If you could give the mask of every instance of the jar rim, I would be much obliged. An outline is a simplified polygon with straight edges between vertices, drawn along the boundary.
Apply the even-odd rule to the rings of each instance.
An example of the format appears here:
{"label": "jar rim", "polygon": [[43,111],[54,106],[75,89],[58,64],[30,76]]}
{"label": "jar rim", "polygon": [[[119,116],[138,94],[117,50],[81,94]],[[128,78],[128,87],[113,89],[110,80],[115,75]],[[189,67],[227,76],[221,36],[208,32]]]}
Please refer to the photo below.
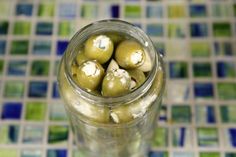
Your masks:
{"label": "jar rim", "polygon": [[[63,58],[65,62],[64,66],[66,75],[65,75],[70,83],[78,94],[80,94],[80,96],[94,104],[102,104],[102,105],[106,104],[111,105],[123,103],[127,103],[135,100],[142,96],[151,86],[157,72],[157,66],[162,66],[163,69],[163,67],[162,62],[160,58],[160,55],[157,53],[151,40],[146,34],[143,30],[132,24],[128,22],[122,20],[116,19],[108,19],[104,20],[96,21],[87,25],[78,31],[72,38],[66,50]],[[139,34],[144,38],[147,43],[150,50],[150,54],[153,53],[153,63],[151,71],[150,71],[148,76],[144,83],[139,87],[133,91],[127,94],[115,97],[107,97],[94,95],[83,89],[78,86],[72,75],[69,71],[70,71],[70,65],[68,62],[70,56],[73,52],[75,46],[77,46],[77,41],[79,36],[83,35],[88,29],[92,27],[104,25],[105,23],[105,26],[112,25],[118,25],[125,27],[132,28],[132,30]],[[90,32],[90,35],[94,33]],[[163,93],[162,89],[160,93]],[[159,97],[160,100],[161,96],[161,95]]]}

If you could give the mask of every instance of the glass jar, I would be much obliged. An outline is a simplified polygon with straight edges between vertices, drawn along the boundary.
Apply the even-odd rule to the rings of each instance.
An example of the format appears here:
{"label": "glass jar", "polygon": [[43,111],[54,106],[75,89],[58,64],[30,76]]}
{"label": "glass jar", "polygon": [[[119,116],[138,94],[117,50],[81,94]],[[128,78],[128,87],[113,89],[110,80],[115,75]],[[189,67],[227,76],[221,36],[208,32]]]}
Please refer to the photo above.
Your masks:
{"label": "glass jar", "polygon": [[[162,97],[165,84],[163,64],[161,55],[157,53],[149,37],[139,28],[129,23],[118,20],[103,20],[88,25],[77,32],[71,40],[61,61],[59,69],[58,78],[59,89],[62,97],[65,103],[65,107],[74,135],[75,140],[80,150],[84,152],[86,157],[140,157],[146,157],[157,121],[158,111],[161,104]],[[116,97],[105,97],[99,96],[89,93],[78,86],[74,80],[71,71],[71,66],[74,59],[79,50],[89,36],[93,34],[101,34],[105,32],[113,32],[126,34],[136,39],[141,43],[145,51],[149,54],[152,66],[152,68],[145,82],[138,88],[128,94]],[[117,123],[111,122],[112,117]]]}

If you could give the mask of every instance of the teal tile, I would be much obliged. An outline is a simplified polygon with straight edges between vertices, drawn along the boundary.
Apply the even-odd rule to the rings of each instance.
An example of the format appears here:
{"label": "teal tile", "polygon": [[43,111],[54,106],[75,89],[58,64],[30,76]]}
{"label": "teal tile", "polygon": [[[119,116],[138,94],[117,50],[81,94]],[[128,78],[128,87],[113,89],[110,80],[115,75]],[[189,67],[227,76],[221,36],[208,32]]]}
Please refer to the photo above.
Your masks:
{"label": "teal tile", "polygon": [[211,47],[209,43],[205,41],[194,41],[196,42],[191,42],[190,45],[190,49],[192,57],[209,57],[211,54],[210,55],[211,51]]}
{"label": "teal tile", "polygon": [[226,82],[220,82],[222,83],[218,83],[217,86],[218,96],[220,100],[236,100],[236,83]]}
{"label": "teal tile", "polygon": [[171,121],[175,123],[190,123],[191,121],[191,111],[190,106],[172,106],[171,115]]}
{"label": "teal tile", "polygon": [[124,12],[125,19],[126,18],[141,18],[141,13],[142,15],[141,11],[142,13],[142,9],[140,5],[125,5]]}
{"label": "teal tile", "polygon": [[44,126],[38,125],[26,125],[28,126],[24,126],[24,130],[22,139],[22,143],[27,144],[41,144],[43,143],[44,135]]}
{"label": "teal tile", "polygon": [[220,153],[218,152],[200,152],[199,155],[199,157],[220,157]]}
{"label": "teal tile", "polygon": [[232,36],[231,27],[230,23],[226,22],[216,22],[218,23],[213,23],[213,33],[214,37],[228,37]]}
{"label": "teal tile", "polygon": [[224,105],[220,106],[220,111],[221,121],[224,123],[236,123],[236,113],[235,115],[236,111],[236,105]]}
{"label": "teal tile", "polygon": [[31,23],[27,21],[17,21],[14,23],[13,34],[16,35],[30,35],[31,31]]}
{"label": "teal tile", "polygon": [[0,35],[7,35],[8,33],[8,29],[9,25],[8,21],[0,21]]}
{"label": "teal tile", "polygon": [[26,149],[21,151],[21,156],[19,157],[42,157],[42,153],[43,154],[41,150],[37,150],[33,149],[32,150],[30,149]]}
{"label": "teal tile", "polygon": [[212,77],[212,67],[210,62],[196,62],[194,63],[193,64],[193,68],[192,66],[193,70],[193,76],[197,78],[201,78]]}
{"label": "teal tile", "polygon": [[67,120],[67,117],[64,106],[62,106],[64,105],[59,103],[56,103],[48,105],[50,106],[49,109],[50,107],[49,115],[49,119],[52,121],[63,121]]}
{"label": "teal tile", "polygon": [[225,156],[223,157],[236,157],[236,152],[229,152],[225,153]]}
{"label": "teal tile", "polygon": [[166,128],[158,127],[155,129],[154,136],[154,137],[152,141],[152,146],[155,147],[167,147],[168,145],[168,129]]}
{"label": "teal tile", "polygon": [[18,157],[18,154],[19,152],[17,148],[0,148],[0,151],[1,157]]}
{"label": "teal tile", "polygon": [[24,96],[24,92],[25,88],[24,82],[20,81],[13,80],[15,81],[9,81],[5,82],[4,91],[4,96],[8,98],[22,98]]}
{"label": "teal tile", "polygon": [[25,119],[31,121],[43,121],[45,119],[46,115],[47,104],[44,102],[27,102],[25,108]]}
{"label": "teal tile", "polygon": [[17,125],[0,125],[0,144],[16,144],[18,142],[19,134],[19,126]]}
{"label": "teal tile", "polygon": [[31,75],[34,76],[48,76],[49,74],[50,62],[47,60],[35,60],[32,62],[31,69]]}
{"label": "teal tile", "polygon": [[16,41],[12,41],[11,44],[10,54],[15,55],[26,55],[28,54],[28,50],[29,42],[28,40],[14,40]]}
{"label": "teal tile", "polygon": [[68,133],[69,135],[68,131],[69,132],[68,126],[52,125],[50,127],[49,125],[48,136],[48,143],[51,144],[57,144],[66,143],[68,139]]}
{"label": "teal tile", "polygon": [[217,147],[219,145],[218,134],[218,130],[215,128],[198,128],[197,130],[197,134],[198,146],[203,147]]}

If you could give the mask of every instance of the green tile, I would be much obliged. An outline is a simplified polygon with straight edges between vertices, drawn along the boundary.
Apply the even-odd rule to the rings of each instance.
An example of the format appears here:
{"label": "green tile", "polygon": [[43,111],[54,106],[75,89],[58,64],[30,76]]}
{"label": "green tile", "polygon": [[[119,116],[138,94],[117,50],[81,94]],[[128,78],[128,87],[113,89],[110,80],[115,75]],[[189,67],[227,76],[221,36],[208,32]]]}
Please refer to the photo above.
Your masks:
{"label": "green tile", "polygon": [[18,41],[12,41],[11,46],[11,48],[10,53],[14,55],[24,55],[28,54],[28,51],[29,41],[25,40],[20,40]]}
{"label": "green tile", "polygon": [[49,126],[48,135],[48,143],[51,144],[66,143],[68,138],[68,130],[69,132],[68,126],[63,126],[55,125],[51,125],[53,126]]}
{"label": "green tile", "polygon": [[75,22],[65,21],[61,21],[60,23],[59,21],[58,35],[64,37],[68,37],[72,36],[75,32],[76,29]]}
{"label": "green tile", "polygon": [[221,82],[223,83],[218,83],[217,86],[218,96],[220,100],[236,100],[236,83],[232,83],[224,82],[226,83]]}
{"label": "green tile", "polygon": [[48,76],[49,74],[50,62],[47,60],[36,60],[32,62],[31,69],[31,75],[34,76]]}
{"label": "green tile", "polygon": [[44,102],[28,102],[26,103],[25,112],[25,119],[28,120],[37,121],[41,121],[45,119],[46,114],[46,110],[47,104]]}
{"label": "green tile", "polygon": [[211,77],[212,75],[212,68],[210,63],[206,62],[207,63],[200,62],[198,63],[193,63],[193,76],[198,78],[199,77]]}
{"label": "green tile", "polygon": [[185,32],[186,30],[186,26],[182,24],[171,23],[173,24],[168,24],[168,37],[171,38],[185,38],[186,34]]}
{"label": "green tile", "polygon": [[211,52],[210,46],[208,42],[196,41],[198,42],[191,42],[190,44],[190,48],[192,56],[193,57],[209,57]]}
{"label": "green tile", "polygon": [[200,157],[220,157],[220,153],[216,152],[200,152]]}
{"label": "green tile", "polygon": [[3,73],[4,65],[4,61],[0,59],[0,75],[4,74]]}
{"label": "green tile", "polygon": [[13,80],[15,81],[9,81],[5,82],[4,91],[4,96],[8,98],[22,98],[24,94],[24,90],[25,88],[24,82],[20,81]]}
{"label": "green tile", "polygon": [[186,7],[184,5],[178,4],[178,5],[176,4],[174,5],[169,5],[168,8],[168,17],[171,18],[182,18],[186,17],[187,13],[186,12]]}
{"label": "green tile", "polygon": [[18,35],[29,35],[31,32],[31,23],[26,21],[18,21],[14,23],[14,25],[13,34]]}
{"label": "green tile", "polygon": [[173,122],[178,123],[189,123],[191,120],[191,111],[189,106],[172,106],[171,114],[172,120]]}
{"label": "green tile", "polygon": [[167,128],[156,127],[158,128],[155,129],[154,137],[152,142],[152,146],[155,147],[167,147],[168,143],[168,132]]}
{"label": "green tile", "polygon": [[198,145],[201,147],[217,147],[219,145],[218,136],[218,130],[215,128],[199,128],[197,129],[197,133]]}
{"label": "green tile", "polygon": [[0,148],[0,153],[1,157],[18,157],[18,150],[13,148]]}
{"label": "green tile", "polygon": [[126,5],[124,9],[126,19],[127,18],[141,18],[141,9],[142,9],[140,5]]}
{"label": "green tile", "polygon": [[55,4],[53,3],[49,3],[46,2],[39,4],[38,12],[38,16],[43,17],[53,17],[54,15]]}
{"label": "green tile", "polygon": [[6,17],[10,15],[11,9],[11,3],[9,3],[13,1],[1,1],[0,10],[0,16]]}
{"label": "green tile", "polygon": [[213,33],[214,37],[230,37],[232,35],[231,31],[231,27],[230,23],[226,22],[220,22],[222,23],[217,22],[219,23],[213,23]]}
{"label": "green tile", "polygon": [[236,123],[236,113],[235,115],[236,111],[236,105],[222,105],[224,106],[220,106],[220,110],[221,120],[223,123]]}
{"label": "green tile", "polygon": [[83,4],[81,8],[81,17],[88,19],[94,18],[98,17],[98,9],[97,4]]}

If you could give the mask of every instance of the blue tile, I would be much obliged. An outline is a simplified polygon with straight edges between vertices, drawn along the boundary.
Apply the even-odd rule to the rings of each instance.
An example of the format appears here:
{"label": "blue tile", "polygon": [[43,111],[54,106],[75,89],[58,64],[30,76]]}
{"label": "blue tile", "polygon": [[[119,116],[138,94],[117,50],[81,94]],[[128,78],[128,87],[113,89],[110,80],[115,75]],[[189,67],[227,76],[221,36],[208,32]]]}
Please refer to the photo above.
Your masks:
{"label": "blue tile", "polygon": [[63,149],[51,149],[47,151],[47,157],[67,157],[67,150]]}
{"label": "blue tile", "polygon": [[151,36],[155,36],[162,37],[164,34],[164,29],[162,24],[148,24],[147,27],[147,31],[146,29],[147,34]]}
{"label": "blue tile", "polygon": [[29,83],[29,88],[28,95],[29,97],[44,98],[47,96],[48,85],[47,82],[43,81],[39,82],[40,81],[33,81]]}
{"label": "blue tile", "polygon": [[233,49],[231,43],[229,42],[215,42],[214,45],[214,49],[215,55],[220,55],[231,56],[235,53],[233,53]]}
{"label": "blue tile", "polygon": [[6,35],[8,31],[8,26],[9,26],[7,21],[0,21],[0,35]]}
{"label": "blue tile", "polygon": [[194,83],[194,92],[195,98],[212,98],[214,94],[213,89],[213,84],[211,83]]}
{"label": "blue tile", "polygon": [[206,6],[201,4],[196,4],[198,5],[191,5],[189,8],[191,18],[192,17],[206,17],[207,15],[207,13]]}
{"label": "blue tile", "polygon": [[60,96],[57,82],[54,82],[53,85],[52,97],[55,98],[60,98]]}
{"label": "blue tile", "polygon": [[194,37],[204,37],[208,36],[208,31],[207,24],[205,23],[192,23],[190,26],[191,36]]}
{"label": "blue tile", "polygon": [[36,29],[36,35],[52,35],[53,31],[53,24],[49,22],[39,22],[38,24],[37,22]]}
{"label": "blue tile", "polygon": [[236,128],[229,128],[229,130],[228,131],[230,136],[229,137],[231,138],[229,138],[232,146],[235,147],[236,147]]}
{"label": "blue tile", "polygon": [[59,6],[59,16],[63,18],[75,18],[76,16],[76,4],[74,3],[61,3]]}
{"label": "blue tile", "polygon": [[112,19],[113,18],[119,18],[120,16],[120,6],[118,5],[112,5],[110,9]]}
{"label": "blue tile", "polygon": [[151,157],[168,157],[167,154],[167,152],[157,151],[150,151],[148,156]]}
{"label": "blue tile", "polygon": [[162,18],[163,16],[163,7],[161,6],[147,6],[146,11],[146,17],[149,18]]}
{"label": "blue tile", "polygon": [[19,133],[19,126],[13,125],[11,125],[9,126],[8,137],[12,143],[16,143],[18,141]]}
{"label": "blue tile", "polygon": [[230,77],[235,77],[236,75],[236,65],[234,63],[230,62],[217,62],[217,76],[221,78]]}
{"label": "blue tile", "polygon": [[23,103],[15,102],[10,102],[8,103],[4,103],[2,109],[2,119],[19,119],[21,118],[22,104]]}
{"label": "blue tile", "polygon": [[169,66],[169,72],[170,78],[184,78],[188,77],[188,67],[186,62],[170,62],[169,64],[170,68]]}
{"label": "blue tile", "polygon": [[5,53],[6,45],[6,41],[2,40],[0,40],[0,55],[6,54]]}
{"label": "blue tile", "polygon": [[57,52],[56,50],[57,54],[58,55],[63,55],[68,45],[68,41],[58,41],[57,44]]}
{"label": "blue tile", "polygon": [[9,75],[22,76],[26,75],[27,61],[25,60],[10,60],[9,63],[7,71],[8,76]]}
{"label": "blue tile", "polygon": [[33,5],[31,4],[17,4],[16,7],[16,15],[19,15],[32,16],[33,10]]}
{"label": "blue tile", "polygon": [[51,51],[51,41],[35,41],[33,46],[33,50],[32,53],[38,55],[49,55]]}

